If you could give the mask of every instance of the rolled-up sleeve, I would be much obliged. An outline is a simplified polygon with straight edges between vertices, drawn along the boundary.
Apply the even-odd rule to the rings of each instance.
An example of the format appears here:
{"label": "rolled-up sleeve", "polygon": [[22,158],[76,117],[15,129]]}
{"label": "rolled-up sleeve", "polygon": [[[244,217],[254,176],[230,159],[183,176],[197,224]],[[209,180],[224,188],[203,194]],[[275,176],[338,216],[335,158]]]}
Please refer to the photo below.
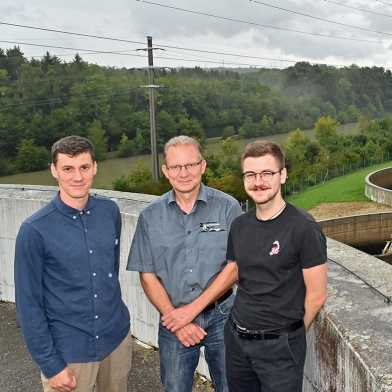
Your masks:
{"label": "rolled-up sleeve", "polygon": [[43,297],[43,276],[45,253],[43,241],[39,232],[29,223],[23,223],[20,229],[16,241],[14,270],[15,280],[15,292],[17,313],[17,317],[22,329],[23,335],[30,353],[40,368],[43,374],[48,378],[52,377],[64,369],[67,365],[66,363],[56,350],[48,325],[44,310]]}
{"label": "rolled-up sleeve", "polygon": [[152,254],[151,241],[147,228],[147,224],[142,213],[138,219],[138,220],[134,236],[132,242],[129,255],[128,257],[127,270],[131,271],[146,272],[155,272],[154,263]]}

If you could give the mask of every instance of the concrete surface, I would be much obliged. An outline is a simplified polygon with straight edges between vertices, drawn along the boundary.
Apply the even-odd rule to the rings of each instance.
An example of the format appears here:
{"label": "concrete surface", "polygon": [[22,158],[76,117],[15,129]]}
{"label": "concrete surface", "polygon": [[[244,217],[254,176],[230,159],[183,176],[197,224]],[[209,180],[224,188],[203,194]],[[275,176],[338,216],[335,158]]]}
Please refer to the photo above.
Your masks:
{"label": "concrete surface", "polygon": [[369,199],[378,203],[387,205],[392,206],[392,167],[373,172],[368,175],[365,179],[365,194]]}
{"label": "concrete surface", "polygon": [[367,247],[377,245],[384,246],[386,241],[391,239],[392,231],[392,212],[383,212],[379,213],[365,214],[322,220],[319,221],[325,235],[336,240],[355,247]]}
{"label": "concrete surface", "polygon": [[[328,240],[328,257],[339,264],[330,263],[329,296],[328,303],[308,333],[308,355],[303,392],[392,392],[392,306],[383,301],[392,295],[392,266],[343,244],[333,240]],[[151,196],[109,192],[108,197],[118,197],[123,221],[123,234],[121,240],[121,270],[120,279],[124,299],[130,309],[132,317],[132,333],[141,340],[152,345],[156,344],[157,313],[145,298],[136,275],[125,272],[126,259],[139,211],[151,200]],[[11,189],[0,187],[0,299],[13,300],[13,249],[16,233],[22,220],[50,198],[56,189],[28,189],[16,186]],[[16,328],[14,319],[5,317],[0,328],[0,392],[23,391],[34,392],[32,379],[27,378],[34,375],[34,368],[20,343],[14,335]],[[135,381],[134,391],[160,391],[156,362],[156,353],[152,351],[140,351],[136,350],[134,372],[130,377],[130,382]],[[369,288],[362,280],[366,281],[379,292]],[[7,313],[4,309],[0,308],[0,317]],[[12,316],[12,305],[6,305],[5,309],[9,308]],[[30,380],[23,384],[25,378]]]}
{"label": "concrete surface", "polygon": [[[0,392],[42,392],[40,381],[40,373],[27,351],[15,318],[15,305],[10,303],[0,302]],[[138,344],[134,344],[132,368],[128,380],[128,392],[159,392],[163,391],[159,377],[159,363],[158,352],[153,349],[147,349]],[[212,389],[208,383],[198,379],[194,387],[193,391],[202,392],[211,392]]]}

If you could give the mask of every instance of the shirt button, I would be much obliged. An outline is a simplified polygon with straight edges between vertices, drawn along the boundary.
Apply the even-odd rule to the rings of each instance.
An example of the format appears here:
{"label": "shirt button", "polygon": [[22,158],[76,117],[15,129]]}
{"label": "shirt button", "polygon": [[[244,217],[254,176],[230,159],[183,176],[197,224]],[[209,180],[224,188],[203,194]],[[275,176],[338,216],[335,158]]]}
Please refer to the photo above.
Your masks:
{"label": "shirt button", "polygon": [[189,272],[192,273],[194,271],[191,269],[189,269]]}
{"label": "shirt button", "polygon": [[97,319],[100,317],[97,315],[95,315],[94,318]]}
{"label": "shirt button", "polygon": [[112,273],[109,273],[108,276],[109,278],[113,278],[111,277],[113,276]]}
{"label": "shirt button", "polygon": [[189,231],[188,229],[187,234],[190,235],[191,233],[190,229]]}
{"label": "shirt button", "polygon": [[93,250],[90,249],[89,252],[91,255],[93,252]]}
{"label": "shirt button", "polygon": [[97,334],[95,337],[98,341],[99,337]]}
{"label": "shirt button", "polygon": [[89,230],[86,228],[83,230],[86,232]]}
{"label": "shirt button", "polygon": [[87,214],[91,214],[90,213],[89,209],[88,211],[86,211]]}
{"label": "shirt button", "polygon": [[96,273],[94,272],[92,274],[94,278],[96,275]]}
{"label": "shirt button", "polygon": [[98,294],[94,294],[94,298],[98,298]]}
{"label": "shirt button", "polygon": [[77,220],[77,216],[73,216],[74,221],[76,218]]}
{"label": "shirt button", "polygon": [[82,215],[83,215],[83,211],[80,211],[79,214]]}

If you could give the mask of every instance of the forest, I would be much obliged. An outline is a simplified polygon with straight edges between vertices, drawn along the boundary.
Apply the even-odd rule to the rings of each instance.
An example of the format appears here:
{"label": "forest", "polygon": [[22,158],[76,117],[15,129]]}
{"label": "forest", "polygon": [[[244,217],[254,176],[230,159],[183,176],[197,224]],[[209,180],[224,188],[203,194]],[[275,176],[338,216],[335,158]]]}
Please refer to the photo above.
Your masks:
{"label": "forest", "polygon": [[[285,146],[290,174],[286,190],[288,194],[359,167],[392,158],[392,119],[387,117],[392,111],[392,72],[382,68],[361,68],[355,65],[339,68],[301,62],[285,69],[203,69],[199,68],[155,69],[155,83],[161,86],[156,93],[158,146],[160,150],[170,137],[180,134],[197,136],[203,145],[209,137],[222,137],[221,150],[208,155],[208,169],[204,180],[209,184],[232,194],[240,200],[245,200],[238,162],[240,153],[234,139],[260,137],[273,134],[291,132]],[[148,93],[143,87],[146,83],[146,71],[142,69],[109,68],[85,62],[77,53],[71,62],[65,62],[47,52],[42,58],[28,60],[18,47],[0,50],[0,175],[34,171],[46,168],[50,160],[49,149],[53,142],[63,136],[77,134],[88,137],[95,143],[98,161],[113,157],[126,157],[150,152]],[[166,190],[169,185],[163,180],[155,184],[147,167],[137,167],[129,176],[117,178],[113,184],[114,189],[159,194]],[[337,131],[339,124],[357,122],[360,130],[356,135],[340,135]],[[301,130],[315,128],[315,139],[310,138]]]}

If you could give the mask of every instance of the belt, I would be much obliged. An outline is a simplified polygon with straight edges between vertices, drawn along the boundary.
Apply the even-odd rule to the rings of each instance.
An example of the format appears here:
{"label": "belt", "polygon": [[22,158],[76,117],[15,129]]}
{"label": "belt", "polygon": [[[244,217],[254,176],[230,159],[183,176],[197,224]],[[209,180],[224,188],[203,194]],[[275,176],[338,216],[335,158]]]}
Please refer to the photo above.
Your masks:
{"label": "belt", "polygon": [[217,305],[221,303],[227,299],[233,294],[233,290],[231,289],[230,289],[226,292],[214,302],[210,303],[203,311],[203,312],[213,310],[216,306]]}
{"label": "belt", "polygon": [[303,327],[303,320],[301,320],[282,328],[271,330],[250,330],[240,326],[230,317],[230,320],[234,329],[238,336],[244,339],[249,339],[266,340],[277,339],[284,334],[290,333],[295,331]]}

